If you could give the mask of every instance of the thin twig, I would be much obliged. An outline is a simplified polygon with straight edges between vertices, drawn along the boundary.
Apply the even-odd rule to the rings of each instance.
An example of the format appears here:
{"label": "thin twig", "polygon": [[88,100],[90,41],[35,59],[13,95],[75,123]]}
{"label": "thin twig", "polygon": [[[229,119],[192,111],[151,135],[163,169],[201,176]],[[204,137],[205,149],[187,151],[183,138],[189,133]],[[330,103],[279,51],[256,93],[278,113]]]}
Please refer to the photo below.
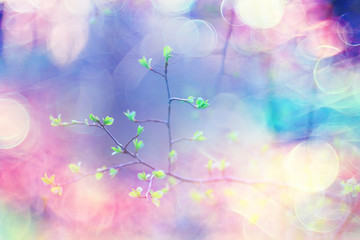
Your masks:
{"label": "thin twig", "polygon": [[180,139],[176,139],[172,140],[172,144],[173,144],[184,141],[193,141],[193,139],[191,138],[178,138]]}
{"label": "thin twig", "polygon": [[143,123],[150,122],[161,123],[167,125],[167,122],[163,120],[152,119],[148,119],[146,120],[136,120],[133,122],[138,123]]}
{"label": "thin twig", "polygon": [[154,177],[154,175],[152,175],[149,180],[149,183],[147,191],[145,197],[146,195],[147,201],[149,201],[149,196],[152,184],[153,179]]}
{"label": "thin twig", "polygon": [[151,68],[150,70],[155,73],[163,77],[164,79],[165,77],[165,75]]}
{"label": "thin twig", "polygon": [[138,134],[136,135],[129,140],[124,147],[124,149],[127,153],[128,152],[127,149],[128,145],[135,139],[139,136]]}
{"label": "thin twig", "polygon": [[121,164],[107,168],[91,172],[84,174],[81,175],[75,178],[68,182],[60,184],[58,185],[64,186],[80,180],[81,179],[85,177],[93,175],[97,173],[103,172],[107,172],[108,171],[112,168],[116,169],[120,169],[124,167],[136,164],[142,164],[138,161],[131,161],[133,162],[129,162],[122,164]]}
{"label": "thin twig", "polygon": [[[284,187],[292,187],[280,182],[258,181],[249,181],[241,179],[230,177],[225,177],[225,176],[217,178],[199,179],[190,178],[179,175],[167,170],[166,175],[173,177],[181,182],[192,183],[204,184],[220,182],[232,182],[236,183],[249,185],[264,184],[269,184],[276,185]],[[127,166],[138,164],[144,165],[152,170],[159,169],[144,161],[137,155],[127,150],[125,145],[124,148],[103,125],[102,127],[95,125],[88,125],[98,127],[106,132],[113,140],[117,145],[123,147],[124,153],[129,155],[137,161],[128,162],[121,164],[108,168],[95,171],[85,174],[73,179],[67,183],[59,184],[63,186],[72,183],[81,179],[87,176],[90,176],[100,172],[108,172],[111,168],[120,169]]]}
{"label": "thin twig", "polygon": [[126,150],[118,141],[106,128],[105,126],[103,126],[99,128],[102,128],[107,134],[108,135],[109,135],[112,140],[116,143],[116,145],[121,147],[123,151],[127,151]]}
{"label": "thin twig", "polygon": [[130,155],[134,157],[134,158],[138,160],[138,162],[145,166],[146,166],[151,169],[153,170],[158,169],[153,166],[147,163],[141,159],[140,160],[139,156],[135,155],[131,155],[131,153],[129,153]]}
{"label": "thin twig", "polygon": [[188,99],[185,99],[173,97],[173,98],[170,99],[170,102],[175,101],[184,102],[191,105],[193,108],[197,109],[197,105],[194,104],[188,101]]}
{"label": "thin twig", "polygon": [[[164,77],[166,84],[167,93],[168,99],[168,110],[167,125],[168,129],[169,147],[169,152],[173,151],[172,150],[172,143],[171,126],[171,121],[170,123],[171,115],[171,94],[169,86],[168,77],[168,63],[166,60],[165,65],[165,73]],[[171,159],[169,155],[168,160],[168,172],[171,172]]]}
{"label": "thin twig", "polygon": [[219,88],[220,90],[221,78],[225,72],[225,60],[227,55],[227,51],[231,35],[233,31],[233,23],[235,19],[235,13],[236,12],[232,11],[231,16],[229,27],[227,32],[226,39],[224,46],[222,50],[222,56],[220,69],[218,75],[218,76],[216,79],[213,90],[214,91],[213,95]]}

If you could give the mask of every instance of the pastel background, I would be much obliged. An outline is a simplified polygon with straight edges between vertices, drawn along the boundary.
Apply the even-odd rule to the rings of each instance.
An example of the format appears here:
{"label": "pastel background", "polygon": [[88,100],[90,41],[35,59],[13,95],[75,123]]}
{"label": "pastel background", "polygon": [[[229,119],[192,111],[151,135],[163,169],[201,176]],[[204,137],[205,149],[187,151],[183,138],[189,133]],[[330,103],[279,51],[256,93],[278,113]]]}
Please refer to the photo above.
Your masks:
{"label": "pastel background", "polygon": [[[84,0],[1,0],[0,5],[1,12],[0,51],[0,240],[53,240],[177,239],[242,240],[351,240],[360,239],[359,198],[341,194],[341,180],[360,179],[360,73],[359,69],[360,37],[360,0]],[[180,183],[170,188],[158,208],[143,199],[131,199],[128,195],[132,188],[148,186],[137,179],[137,172],[149,170],[139,165],[124,168],[112,179],[107,175],[99,181],[91,176],[65,186],[61,197],[52,194],[39,178],[55,173],[57,181],[66,182],[77,176],[69,170],[68,164],[82,161],[82,171],[90,172],[105,165],[109,167],[130,160],[129,156],[111,155],[112,140],[98,129],[83,126],[62,128],[50,126],[49,116],[61,114],[63,121],[84,120],[91,113],[101,117],[112,116],[116,120],[109,130],[124,144],[136,133],[137,125],[129,121],[123,114],[127,109],[134,110],[138,119],[167,119],[167,93],[163,79],[140,65],[138,60],[144,56],[152,59],[152,68],[162,72],[164,63],[162,50],[165,45],[173,47],[173,56],[169,62],[169,81],[172,94],[177,97],[200,96],[209,100],[209,108],[202,110],[193,109],[187,104],[175,102],[172,109],[172,128],[174,138],[189,137],[197,130],[202,130],[207,140],[202,142],[185,142],[176,144],[177,158],[173,166],[174,172],[187,177],[202,179],[209,177],[205,166],[210,158],[216,162],[224,158],[230,164],[225,175],[259,183],[248,185],[226,182],[203,184]],[[145,130],[141,138],[146,144],[139,154],[145,160],[160,169],[167,169],[168,139],[166,126],[144,122]],[[166,186],[168,180],[156,180],[153,187],[159,189]],[[221,176],[216,169],[213,176]]]}

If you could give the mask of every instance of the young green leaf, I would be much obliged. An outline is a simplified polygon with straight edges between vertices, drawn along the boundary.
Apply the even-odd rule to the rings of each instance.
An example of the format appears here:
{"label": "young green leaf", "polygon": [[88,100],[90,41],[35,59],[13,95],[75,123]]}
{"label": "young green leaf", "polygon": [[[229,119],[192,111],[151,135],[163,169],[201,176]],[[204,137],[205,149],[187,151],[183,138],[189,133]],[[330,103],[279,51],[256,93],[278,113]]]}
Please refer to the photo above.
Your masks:
{"label": "young green leaf", "polygon": [[160,200],[157,198],[152,198],[152,203],[157,207],[161,206],[160,205]]}
{"label": "young green leaf", "polygon": [[194,103],[194,97],[192,96],[190,96],[187,98],[187,102],[192,103]]}
{"label": "young green leaf", "polygon": [[103,120],[103,124],[106,125],[112,125],[114,121],[114,118],[108,116],[104,119]]}
{"label": "young green leaf", "polygon": [[46,176],[42,177],[41,178],[41,179],[44,183],[46,185],[54,185],[55,183],[54,184],[55,179],[55,175],[53,175],[49,178],[47,175],[47,173],[43,174]]}
{"label": "young green leaf", "polygon": [[143,127],[139,125],[137,130],[137,134],[138,136],[144,131],[144,127]]}
{"label": "young green leaf", "polygon": [[58,186],[52,187],[51,190],[52,193],[57,195],[60,196],[62,195],[62,188],[59,184]]}
{"label": "young green leaf", "polygon": [[128,117],[129,120],[134,122],[135,120],[136,112],[135,111],[129,112],[131,111],[127,110],[128,111],[123,113]]}
{"label": "young green leaf", "polygon": [[99,117],[96,116],[92,114],[89,114],[89,119],[96,123],[100,123],[100,121]]}
{"label": "young green leaf", "polygon": [[143,148],[144,144],[143,141],[139,141],[138,139],[134,139],[133,141],[135,148],[136,153],[139,149]]}
{"label": "young green leaf", "polygon": [[143,173],[138,173],[138,177],[139,179],[144,181],[148,181],[148,179],[149,179],[151,175],[149,174],[144,173],[146,172],[141,172]]}
{"label": "young green leaf", "polygon": [[96,180],[100,180],[103,176],[103,172],[99,172],[95,174],[95,176]]}
{"label": "young green leaf", "polygon": [[171,158],[175,157],[177,153],[175,152],[177,151],[173,150],[169,153],[169,157]]}
{"label": "young green leaf", "polygon": [[171,163],[174,163],[176,160],[176,156],[177,154],[175,150],[171,150],[173,151],[169,152],[169,158]]}
{"label": "young green leaf", "polygon": [[157,192],[152,192],[150,193],[152,198],[161,198],[163,196],[163,192],[161,191],[155,191]]}
{"label": "young green leaf", "polygon": [[98,168],[97,171],[100,171],[96,173],[95,176],[96,179],[99,180],[103,177],[104,173],[103,170],[107,169],[106,166],[101,167],[103,168]]}
{"label": "young green leaf", "polygon": [[168,63],[169,58],[172,57],[171,53],[173,49],[169,48],[171,47],[167,45],[167,46],[164,47],[163,52],[165,58],[165,62]]}
{"label": "young green leaf", "polygon": [[116,176],[116,175],[119,171],[119,170],[114,168],[110,168],[109,173],[109,174],[111,177],[112,178]]}
{"label": "young green leaf", "polygon": [[155,176],[154,177],[161,179],[165,178],[166,176],[167,175],[163,172],[165,171],[159,170],[155,171],[154,171],[151,173]]}
{"label": "young green leaf", "polygon": [[213,171],[213,167],[214,168],[212,159],[209,159],[207,164],[205,165],[208,171],[211,172]]}
{"label": "young green leaf", "polygon": [[51,122],[51,126],[61,126],[61,113],[60,115],[59,113],[58,118],[54,118],[51,114],[50,116],[50,118],[49,116]]}
{"label": "young green leaf", "polygon": [[144,190],[140,187],[136,188],[138,189],[132,189],[132,190],[129,194],[130,197],[133,198],[141,198],[141,192]]}
{"label": "young green leaf", "polygon": [[200,97],[198,97],[196,101],[196,108],[199,109],[204,109],[208,107],[209,105],[208,100],[203,101],[205,100],[204,99]]}
{"label": "young green leaf", "polygon": [[144,55],[143,58],[138,60],[140,64],[150,70],[152,69],[151,67],[151,63],[152,59],[150,58],[151,59],[147,60]]}
{"label": "young green leaf", "polygon": [[75,173],[80,171],[81,162],[76,163],[78,164],[74,164],[72,163],[67,166],[70,168],[71,172]]}
{"label": "young green leaf", "polygon": [[111,148],[113,151],[112,156],[118,154],[119,153],[123,153],[123,151],[121,147],[119,146],[115,147],[111,147]]}
{"label": "young green leaf", "polygon": [[138,198],[139,196],[136,191],[136,190],[133,189],[128,195],[132,198]]}
{"label": "young green leaf", "polygon": [[196,131],[193,135],[192,140],[197,141],[203,141],[207,139],[203,136],[203,131]]}
{"label": "young green leaf", "polygon": [[164,195],[169,192],[169,186],[170,185],[166,184],[166,187],[162,188],[161,190],[163,194]]}
{"label": "young green leaf", "polygon": [[217,168],[221,171],[223,171],[231,164],[225,161],[227,160],[223,159],[221,161],[216,164]]}
{"label": "young green leaf", "polygon": [[74,120],[73,120],[72,119],[71,124],[77,124],[81,122]]}

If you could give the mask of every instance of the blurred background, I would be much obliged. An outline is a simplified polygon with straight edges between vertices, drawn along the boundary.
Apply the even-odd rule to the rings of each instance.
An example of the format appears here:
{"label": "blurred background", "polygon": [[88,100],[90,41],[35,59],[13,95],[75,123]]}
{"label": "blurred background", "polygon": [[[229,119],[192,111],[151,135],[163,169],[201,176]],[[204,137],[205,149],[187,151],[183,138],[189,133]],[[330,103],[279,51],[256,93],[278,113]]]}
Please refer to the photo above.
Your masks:
{"label": "blurred background", "polygon": [[[351,178],[359,179],[360,159],[360,74],[359,70],[360,36],[360,0],[354,0],[70,0],[1,0],[0,8],[0,239],[79,240],[151,239],[296,240],[351,240],[360,239],[360,207],[358,198],[342,194],[341,181]],[[224,182],[207,184],[169,183],[168,179],[154,181],[153,189],[157,190],[170,185],[170,191],[163,197],[159,209],[144,199],[132,199],[127,195],[133,187],[147,188],[147,183],[137,180],[137,173],[150,170],[138,165],[124,168],[112,179],[107,174],[99,181],[91,176],[65,186],[61,197],[53,194],[41,180],[45,173],[56,176],[56,182],[67,182],[79,175],[70,171],[68,164],[81,162],[81,171],[90,172],[105,166],[111,166],[131,160],[127,155],[111,156],[113,141],[99,129],[82,126],[62,128],[50,126],[49,115],[60,116],[65,121],[83,121],[91,113],[100,117],[111,116],[116,120],[108,129],[123,144],[136,134],[137,125],[129,121],[122,112],[135,111],[138,120],[167,118],[167,95],[165,81],[139,64],[138,58],[152,58],[152,67],[161,73],[165,68],[162,50],[165,45],[173,47],[173,56],[169,62],[169,83],[173,97],[200,96],[209,100],[210,108],[197,110],[184,103],[174,102],[171,117],[173,138],[191,137],[195,131],[202,130],[207,141],[177,143],[174,148],[178,154],[172,168],[178,175],[198,179],[210,178],[205,165],[211,160],[216,163],[224,159],[230,164],[223,174],[259,184],[243,184]],[[167,169],[168,139],[167,127],[154,123],[143,123],[145,130],[141,137],[145,145],[139,154],[142,159],[161,169]],[[218,177],[222,174],[216,168],[211,176]]]}

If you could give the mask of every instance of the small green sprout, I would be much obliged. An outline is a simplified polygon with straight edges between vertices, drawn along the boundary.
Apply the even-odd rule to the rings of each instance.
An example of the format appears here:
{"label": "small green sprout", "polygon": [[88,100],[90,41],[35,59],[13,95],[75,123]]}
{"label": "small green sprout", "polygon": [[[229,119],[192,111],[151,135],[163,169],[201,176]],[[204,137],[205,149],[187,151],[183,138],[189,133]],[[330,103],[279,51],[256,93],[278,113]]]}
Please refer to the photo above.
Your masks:
{"label": "small green sprout", "polygon": [[139,179],[144,181],[148,181],[151,176],[150,174],[147,174],[144,172],[140,173],[138,173],[138,177]]}
{"label": "small green sprout", "polygon": [[161,190],[159,191],[153,192],[151,191],[150,193],[151,197],[156,198],[161,198],[163,196],[163,192]]}
{"label": "small green sprout", "polygon": [[140,187],[136,188],[136,189],[137,190],[133,189],[132,190],[129,194],[130,197],[133,198],[141,198],[141,192],[144,190]]}
{"label": "small green sprout", "polygon": [[230,163],[229,163],[225,161],[227,160],[223,159],[221,161],[216,164],[216,166],[221,172],[225,171],[225,169],[229,167]]}
{"label": "small green sprout", "polygon": [[161,190],[159,191],[155,191],[157,192],[150,191],[150,194],[152,199],[152,203],[157,207],[161,206],[160,205],[160,201],[159,199],[163,196],[163,192]]}
{"label": "small green sprout", "polygon": [[164,47],[163,52],[165,58],[165,62],[168,63],[168,60],[172,57],[171,53],[173,49],[169,48],[171,47],[167,45],[167,46]]}
{"label": "small green sprout", "polygon": [[177,153],[175,152],[177,151],[173,150],[169,153],[169,157],[171,158],[175,157]]}
{"label": "small green sprout", "polygon": [[195,141],[203,141],[207,139],[203,136],[203,131],[196,131],[193,135],[192,140]]}
{"label": "small green sprout", "polygon": [[139,125],[137,130],[137,134],[138,136],[144,131],[144,127],[143,127]]}
{"label": "small green sprout", "polygon": [[111,147],[112,151],[113,149],[112,156],[120,153],[123,153],[123,151],[121,147],[119,146],[115,147]]}
{"label": "small green sprout", "polygon": [[148,61],[145,57],[145,55],[143,58],[138,60],[140,64],[150,70],[152,69],[151,67],[151,63],[152,59],[151,57]]}
{"label": "small green sprout", "polygon": [[176,156],[177,154],[175,150],[173,150],[169,152],[169,158],[172,164],[173,163],[176,161]]}
{"label": "small green sprout", "polygon": [[196,108],[199,109],[204,109],[208,107],[209,105],[208,100],[204,100],[203,98],[199,97],[198,97],[196,101]]}
{"label": "small green sprout", "polygon": [[47,175],[47,174],[46,172],[44,177],[41,177],[41,179],[44,183],[46,185],[55,185],[55,175],[53,175],[49,178]]}
{"label": "small green sprout", "polygon": [[211,172],[213,171],[214,167],[214,165],[212,159],[209,159],[206,165],[204,166],[207,168],[208,172],[212,173]]}
{"label": "small green sprout", "polygon": [[52,193],[57,195],[60,196],[62,195],[62,187],[59,185],[56,186],[51,188],[51,191]]}
{"label": "small green sprout", "polygon": [[187,98],[187,102],[192,103],[194,103],[194,97],[192,96],[190,96]]}
{"label": "small green sprout", "polygon": [[80,171],[81,162],[76,163],[78,164],[74,164],[72,163],[67,166],[70,168],[71,172],[76,173]]}
{"label": "small green sprout", "polygon": [[114,168],[110,168],[109,173],[109,174],[111,177],[112,178],[116,176],[116,175],[119,171],[119,170]]}
{"label": "small green sprout", "polygon": [[100,121],[99,117],[96,116],[92,114],[89,114],[89,119],[92,121],[96,123],[100,123]]}
{"label": "small green sprout", "polygon": [[114,121],[114,118],[108,116],[104,119],[103,120],[103,125],[112,125]]}
{"label": "small green sprout", "polygon": [[164,195],[169,192],[169,185],[167,184],[166,183],[166,187],[162,188],[161,191],[163,192],[163,196]]}
{"label": "small green sprout", "polygon": [[166,177],[166,173],[165,175],[164,171],[160,170],[156,170],[158,171],[154,171],[152,172],[153,176],[157,178],[162,179]]}
{"label": "small green sprout", "polygon": [[102,178],[104,174],[103,170],[107,169],[107,167],[105,166],[101,167],[103,168],[98,168],[97,171],[100,171],[95,174],[95,178],[98,180],[102,179]]}
{"label": "small green sprout", "polygon": [[135,118],[136,112],[135,111],[129,112],[131,111],[127,110],[128,111],[123,113],[128,117],[129,120],[135,122]]}
{"label": "small green sprout", "polygon": [[41,179],[44,183],[46,185],[52,185],[51,189],[50,189],[52,193],[57,195],[60,196],[62,195],[62,187],[60,185],[56,184],[55,183],[55,175],[53,175],[49,178],[46,173],[44,175],[46,176],[42,177],[41,178]]}
{"label": "small green sprout", "polygon": [[51,114],[50,116],[50,118],[49,116],[51,122],[51,126],[61,126],[61,113],[60,115],[59,113],[58,118],[54,118]]}
{"label": "small green sprout", "polygon": [[143,141],[138,141],[140,140],[137,139],[133,140],[133,142],[135,147],[135,151],[138,152],[139,149],[143,148],[144,144]]}

